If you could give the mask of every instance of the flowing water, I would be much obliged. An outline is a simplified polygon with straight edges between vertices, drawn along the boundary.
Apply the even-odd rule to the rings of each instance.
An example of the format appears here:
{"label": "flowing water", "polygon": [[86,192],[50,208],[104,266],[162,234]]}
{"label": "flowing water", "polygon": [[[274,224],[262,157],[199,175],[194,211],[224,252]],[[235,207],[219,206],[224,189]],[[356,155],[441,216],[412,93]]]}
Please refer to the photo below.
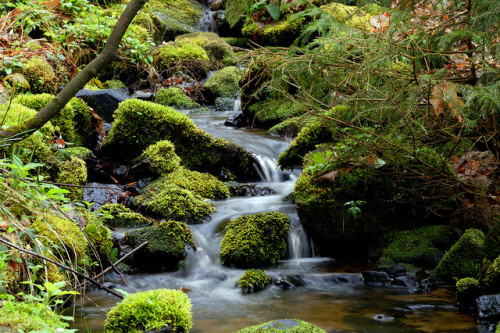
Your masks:
{"label": "flowing water", "polygon": [[[124,275],[129,286],[124,286],[117,274],[108,274],[105,279],[110,286],[130,292],[134,292],[161,288],[186,288],[193,305],[193,333],[230,333],[250,325],[281,318],[299,318],[313,323],[329,332],[486,332],[484,328],[476,324],[472,316],[463,314],[457,310],[456,300],[451,289],[443,288],[425,294],[409,292],[405,289],[368,287],[364,285],[361,272],[370,265],[355,263],[339,263],[332,259],[313,257],[314,246],[309,240],[298,220],[294,205],[281,199],[292,191],[298,174],[276,171],[276,157],[288,146],[287,142],[267,135],[264,131],[251,129],[236,129],[223,126],[224,120],[235,111],[190,116],[198,126],[217,137],[221,137],[244,147],[255,154],[262,181],[257,185],[271,187],[276,194],[253,197],[236,197],[216,202],[217,210],[209,223],[190,226],[198,246],[197,251],[190,251],[183,268],[178,271],[169,273]],[[274,285],[259,293],[243,295],[237,286],[237,279],[245,271],[225,267],[220,264],[219,253],[222,229],[231,220],[245,214],[251,214],[266,211],[280,211],[289,215],[293,223],[289,237],[288,259],[280,262],[276,266],[267,268],[267,272],[275,281],[285,277],[297,285],[285,288]],[[105,314],[88,301],[77,308],[76,327],[95,332],[102,331]],[[105,310],[109,310],[117,302],[115,297],[100,291],[90,291],[87,296]],[[238,99],[234,105],[238,109]]]}

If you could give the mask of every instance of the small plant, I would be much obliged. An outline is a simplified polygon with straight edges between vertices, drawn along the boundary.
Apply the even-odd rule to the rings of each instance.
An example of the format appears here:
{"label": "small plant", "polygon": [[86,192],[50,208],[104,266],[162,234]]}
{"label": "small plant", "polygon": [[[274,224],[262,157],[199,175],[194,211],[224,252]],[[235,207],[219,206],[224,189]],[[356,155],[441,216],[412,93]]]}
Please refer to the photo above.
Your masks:
{"label": "small plant", "polygon": [[271,283],[271,278],[262,270],[257,270],[251,269],[253,270],[247,270],[238,280],[238,284],[241,289],[244,293],[250,293],[258,291],[263,289]]}
{"label": "small plant", "polygon": [[314,164],[315,165],[309,166],[309,168],[313,176],[318,174],[321,172],[325,172],[333,165],[330,163],[328,163],[328,158],[333,154],[337,155],[332,151],[328,151],[324,153],[322,152],[318,152],[313,156],[312,160]]}
{"label": "small plant", "polygon": [[347,209],[347,213],[351,215],[355,218],[356,218],[361,214],[361,210],[360,206],[366,203],[366,201],[358,200],[354,200],[356,201],[350,201],[345,203],[344,206],[350,207]]}
{"label": "small plant", "polygon": [[[61,297],[72,295],[79,295],[79,293],[75,291],[66,291],[62,289],[66,286],[66,281],[62,281],[54,283],[48,282],[50,281],[45,281],[43,285],[34,284],[34,283],[30,281],[26,281],[22,283],[29,284],[39,289],[39,294],[27,294],[21,293],[20,296],[23,296],[24,299],[29,302],[42,304],[46,307],[53,308],[57,313],[62,311],[65,300],[62,300]],[[73,317],[63,317],[63,319],[70,319]]]}

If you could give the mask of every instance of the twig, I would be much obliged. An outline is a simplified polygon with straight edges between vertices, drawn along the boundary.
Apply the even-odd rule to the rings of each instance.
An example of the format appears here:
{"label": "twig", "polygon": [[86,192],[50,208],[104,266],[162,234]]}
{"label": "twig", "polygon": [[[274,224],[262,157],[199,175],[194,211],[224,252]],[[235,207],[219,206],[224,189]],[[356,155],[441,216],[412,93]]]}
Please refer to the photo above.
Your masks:
{"label": "twig", "polygon": [[25,249],[9,242],[2,237],[0,237],[0,242],[10,247],[35,257],[54,264],[59,267],[63,269],[71,272],[94,284],[98,289],[102,289],[108,292],[121,299],[124,299],[124,296],[117,292],[105,286],[94,279],[73,269],[62,264],[54,260],[33,252]]}

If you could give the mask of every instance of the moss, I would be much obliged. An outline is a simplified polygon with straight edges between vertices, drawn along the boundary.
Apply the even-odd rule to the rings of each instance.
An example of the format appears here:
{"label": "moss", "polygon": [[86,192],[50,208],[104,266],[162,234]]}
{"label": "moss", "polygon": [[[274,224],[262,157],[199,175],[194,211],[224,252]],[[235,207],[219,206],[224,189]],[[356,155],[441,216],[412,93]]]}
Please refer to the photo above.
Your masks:
{"label": "moss", "polygon": [[106,224],[113,227],[138,227],[145,226],[151,224],[149,220],[140,214],[132,211],[132,210],[120,204],[105,204],[100,207],[97,212],[99,214],[103,214],[102,220]]}
{"label": "moss", "polygon": [[124,88],[126,87],[124,83],[122,81],[113,79],[114,80],[109,80],[105,81],[103,85],[105,89],[119,89]]}
{"label": "moss", "polygon": [[493,294],[500,293],[500,257],[499,255],[488,268],[485,275],[481,280],[481,284],[485,291],[489,294]]}
{"label": "moss", "polygon": [[416,229],[398,232],[394,240],[389,244],[384,252],[383,256],[399,263],[406,263],[424,266],[434,268],[439,261],[442,255],[442,251],[448,248],[452,243],[452,239],[453,233],[450,227],[443,225],[429,226]]}
{"label": "moss", "polygon": [[111,253],[114,246],[111,235],[111,230],[103,223],[102,219],[99,219],[93,212],[85,212],[87,222],[84,228],[84,232],[86,233],[88,238],[94,247],[102,254],[108,254],[112,257]]}
{"label": "moss", "polygon": [[298,37],[303,27],[303,19],[298,19],[292,20],[288,18],[271,25],[267,25],[261,29],[252,19],[247,20],[242,29],[243,36],[253,40],[262,45],[288,46]]}
{"label": "moss", "polygon": [[32,303],[26,302],[20,303],[16,302],[4,301],[2,306],[0,306],[0,328],[6,328],[13,332],[23,331],[21,332],[44,331],[53,332],[57,331],[68,326],[68,324],[61,321],[61,317],[53,312],[51,309],[40,303]]}
{"label": "moss", "polygon": [[500,322],[498,322],[497,325],[495,332],[496,333],[500,333]]}
{"label": "moss", "polygon": [[[287,119],[270,128],[268,131],[269,134],[286,138],[295,138],[298,134],[305,126],[305,125],[300,117],[295,117],[293,118]],[[301,160],[298,165],[302,164]]]}
{"label": "moss", "polygon": [[200,46],[196,44],[187,42],[181,42],[177,43],[169,43],[159,47],[152,52],[155,68],[159,71],[168,70],[172,75],[179,71],[188,71],[194,73],[197,77],[201,77],[205,76],[210,68],[210,61],[207,52]]}
{"label": "moss", "polygon": [[221,65],[224,59],[230,58],[234,55],[231,46],[227,42],[220,38],[217,34],[209,32],[197,32],[181,35],[176,37],[175,42],[186,42],[195,44],[202,47],[206,52],[212,64],[214,64],[217,68]]}
{"label": "moss", "polygon": [[302,115],[307,111],[300,104],[288,99],[283,99],[269,99],[252,104],[245,113],[247,117],[251,119],[255,118],[260,127],[269,128],[287,119]]}
{"label": "moss", "polygon": [[92,158],[95,157],[93,153],[90,149],[83,147],[73,147],[69,148],[61,149],[56,152],[56,156],[60,158],[70,157],[76,157],[83,160],[87,160]]}
{"label": "moss", "polygon": [[[371,27],[370,22],[369,23],[371,17],[356,6],[349,6],[338,3],[331,3],[321,7],[324,10],[330,14],[333,18],[339,22],[351,27],[360,29],[368,31]],[[374,10],[376,8],[368,8]]]}
{"label": "moss", "polygon": [[499,256],[500,256],[500,220],[497,220],[493,226],[489,229],[486,235],[486,240],[485,244],[486,250],[486,257],[490,260],[492,260]]}
{"label": "moss", "polygon": [[226,199],[229,195],[229,189],[224,183],[211,174],[188,170],[188,169],[182,167],[164,176],[165,177],[153,183],[152,186],[156,188],[160,188],[166,184],[174,184],[190,191],[199,196],[210,199],[217,200]]}
{"label": "moss", "polygon": [[188,247],[194,248],[194,238],[189,228],[183,223],[170,220],[153,226],[146,227],[125,233],[125,241],[134,248],[146,241],[149,243],[133,255],[132,265],[140,269],[167,270],[177,270],[180,261],[184,260],[187,254],[185,249]]}
{"label": "moss", "polygon": [[76,258],[78,262],[86,257],[87,241],[84,235],[78,226],[73,222],[66,218],[62,218],[57,216],[47,214],[37,219],[32,225],[32,227],[38,237],[44,245],[51,249],[52,254],[62,259],[69,260]]}
{"label": "moss", "polygon": [[265,323],[253,326],[237,331],[237,333],[255,333],[259,332],[272,333],[325,333],[325,331],[314,325],[310,323],[296,319],[291,320],[289,319],[283,319],[279,320],[275,320]]}
{"label": "moss", "polygon": [[230,28],[236,30],[241,29],[246,19],[247,8],[248,8],[254,3],[250,0],[226,0],[225,5],[225,15],[226,19],[229,24]]}
{"label": "moss", "polygon": [[264,271],[260,270],[252,270],[254,269],[245,271],[243,275],[238,279],[238,285],[244,293],[251,293],[259,291],[263,289],[271,283],[271,279]]}
{"label": "moss", "polygon": [[[56,178],[56,182],[65,184],[80,185],[85,185],[87,181],[87,170],[86,163],[82,160],[72,155],[71,160],[67,161],[62,161],[57,164],[59,170]],[[70,192],[68,196],[73,200],[83,200],[83,188],[77,187],[67,187]]]}
{"label": "moss", "polygon": [[231,46],[237,47],[241,47],[243,48],[248,46],[249,39],[247,38],[229,37],[222,37],[222,41],[223,40]]}
{"label": "moss", "polygon": [[103,153],[121,158],[135,158],[150,145],[165,139],[169,140],[174,144],[176,153],[181,159],[181,164],[192,170],[208,172],[217,176],[230,173],[239,179],[255,179],[257,175],[253,166],[254,160],[250,153],[246,152],[242,148],[229,143],[221,139],[215,139],[210,135],[198,129],[187,116],[170,108],[153,103],[134,99],[130,99],[121,103],[119,107],[114,114],[115,120],[102,149]]}
{"label": "moss", "polygon": [[473,304],[474,300],[480,295],[480,289],[478,280],[474,278],[462,278],[456,282],[457,294],[460,303],[461,303],[465,306],[469,306]]}
{"label": "moss", "polygon": [[234,97],[239,90],[239,86],[238,84],[243,74],[243,71],[233,66],[229,66],[213,74],[205,83],[204,87],[212,92],[215,96],[222,97]]}
{"label": "moss", "polygon": [[119,303],[108,312],[104,327],[106,332],[111,333],[120,333],[124,332],[135,333],[141,333],[145,331],[154,331],[169,327],[175,332],[188,332],[192,325],[191,303],[187,295],[178,290],[158,289],[154,290],[132,294]]}
{"label": "moss", "polygon": [[139,196],[135,197],[133,201],[135,205],[140,205],[145,209],[146,213],[156,217],[181,221],[188,223],[201,223],[207,220],[210,214],[215,211],[215,207],[213,203],[205,201],[202,197],[195,195],[190,191],[169,183],[156,189],[151,183],[146,189],[145,193]]}
{"label": "moss", "polygon": [[481,264],[484,256],[484,249],[485,237],[482,231],[475,229],[467,229],[462,236],[451,248],[444,256],[432,273],[430,278],[438,280],[451,280],[455,278],[473,277],[477,278],[481,268]]}
{"label": "moss", "polygon": [[228,266],[245,267],[258,267],[272,264],[285,257],[287,249],[286,241],[290,224],[290,219],[286,214],[277,212],[270,212],[251,215],[244,215],[230,222],[226,227],[224,231],[224,237],[221,243],[221,259],[223,264]]}
{"label": "moss", "polygon": [[154,172],[160,174],[164,174],[172,172],[177,169],[180,165],[180,159],[175,153],[175,147],[169,140],[163,140],[149,146],[141,155],[141,159],[145,159],[151,161],[151,166]]}
{"label": "moss", "polygon": [[143,10],[146,13],[155,13],[161,17],[167,17],[183,24],[194,26],[199,19],[203,15],[204,11],[203,7],[197,2],[193,0],[151,0],[146,3]]}
{"label": "moss", "polygon": [[201,107],[199,103],[194,102],[186,95],[182,89],[176,87],[172,87],[167,89],[160,89],[157,94],[155,98],[154,102],[165,106],[169,106],[178,109],[182,110],[191,109],[196,109]]}
{"label": "moss", "polygon": [[381,15],[391,10],[391,8],[380,6],[379,4],[373,3],[369,3],[371,4],[366,4],[360,7],[360,8],[363,12],[373,16],[374,15]]}
{"label": "moss", "polygon": [[59,82],[57,77],[53,69],[49,63],[44,59],[40,57],[33,57],[23,66],[23,74],[29,83],[30,85],[30,91],[33,93],[47,93],[52,94],[56,92],[58,87]]}

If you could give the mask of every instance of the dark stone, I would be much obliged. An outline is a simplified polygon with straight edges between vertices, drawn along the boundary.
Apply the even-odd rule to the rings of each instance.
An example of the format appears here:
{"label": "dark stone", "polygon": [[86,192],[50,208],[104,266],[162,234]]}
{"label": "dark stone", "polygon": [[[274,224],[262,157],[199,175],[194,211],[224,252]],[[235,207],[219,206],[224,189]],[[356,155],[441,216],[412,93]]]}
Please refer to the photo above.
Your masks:
{"label": "dark stone", "polygon": [[296,286],[285,278],[280,278],[274,283],[275,285],[284,289],[291,289],[296,287]]}
{"label": "dark stone", "polygon": [[163,328],[159,330],[152,330],[146,331],[143,333],[174,333],[173,329],[170,327],[166,327],[164,328]]}
{"label": "dark stone", "polygon": [[118,167],[115,172],[116,176],[120,177],[124,177],[127,173],[128,171],[128,167],[126,165],[122,165]]}
{"label": "dark stone", "polygon": [[392,322],[396,319],[394,317],[383,314],[378,314],[373,317],[373,319],[376,321],[381,322],[383,323]]}
{"label": "dark stone", "polygon": [[410,293],[414,293],[418,291],[418,289],[419,285],[417,281],[407,276],[397,276],[399,277],[395,277],[392,281],[392,286],[395,287],[402,287],[407,289]]}
{"label": "dark stone", "polygon": [[245,117],[242,113],[238,113],[229,117],[225,122],[224,125],[226,126],[230,126],[238,128],[244,127],[248,126],[248,123]]}
{"label": "dark stone", "polygon": [[484,320],[496,320],[500,319],[500,294],[496,294],[494,295],[487,295],[481,296],[476,299],[476,303],[477,311],[479,319]]}
{"label": "dark stone", "polygon": [[142,100],[153,101],[154,99],[154,94],[150,92],[139,91],[135,91],[132,95],[131,98],[141,99]]}
{"label": "dark stone", "polygon": [[436,288],[438,284],[436,281],[429,279],[424,279],[420,282],[419,289],[425,293],[430,291]]}
{"label": "dark stone", "polygon": [[[216,28],[220,35],[221,36],[230,36],[232,33],[230,26],[226,20],[225,15],[225,10],[218,10],[213,14],[213,18],[215,22]],[[242,35],[240,31],[238,35]]]}
{"label": "dark stone", "polygon": [[220,9],[224,1],[222,0],[212,0],[210,4],[210,8],[212,11],[216,11]]}
{"label": "dark stone", "polygon": [[403,276],[406,275],[406,270],[404,266],[400,264],[396,263],[392,260],[387,258],[381,258],[377,264],[377,268],[376,266],[377,271],[381,271],[385,272],[391,277],[399,276]]}
{"label": "dark stone", "polygon": [[229,188],[230,196],[243,196],[250,197],[261,196],[272,195],[276,193],[272,188],[268,187],[262,187],[255,184],[251,184],[232,182],[226,182],[226,186]]}
{"label": "dark stone", "polygon": [[389,275],[385,272],[375,271],[364,271],[362,274],[364,281],[365,285],[376,286],[381,286],[390,287],[391,285],[390,279]]}
{"label": "dark stone", "polygon": [[363,283],[363,281],[362,277],[358,274],[345,274],[333,273],[325,276],[325,280],[330,283],[341,284],[349,283],[350,284],[359,284]]}
{"label": "dark stone", "polygon": [[118,108],[119,103],[126,100],[131,98],[127,94],[119,90],[115,89],[104,89],[95,91],[93,90],[83,89],[79,91],[75,96],[83,99],[89,106],[93,108],[96,113],[106,122],[113,122],[113,115],[114,111]]}

